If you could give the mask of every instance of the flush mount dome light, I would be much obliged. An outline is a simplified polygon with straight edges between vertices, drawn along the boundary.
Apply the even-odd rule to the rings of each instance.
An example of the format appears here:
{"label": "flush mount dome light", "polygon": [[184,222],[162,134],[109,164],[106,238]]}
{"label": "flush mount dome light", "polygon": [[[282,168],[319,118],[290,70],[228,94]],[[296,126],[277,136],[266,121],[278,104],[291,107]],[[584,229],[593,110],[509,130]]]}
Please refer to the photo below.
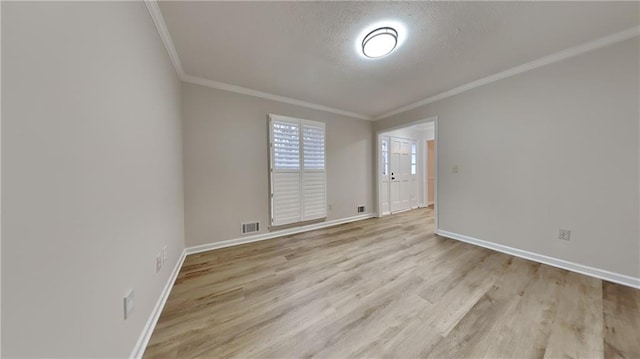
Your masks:
{"label": "flush mount dome light", "polygon": [[390,27],[381,27],[372,31],[365,36],[362,42],[362,50],[364,55],[370,58],[380,58],[392,52],[396,47],[398,40],[398,34],[396,30]]}

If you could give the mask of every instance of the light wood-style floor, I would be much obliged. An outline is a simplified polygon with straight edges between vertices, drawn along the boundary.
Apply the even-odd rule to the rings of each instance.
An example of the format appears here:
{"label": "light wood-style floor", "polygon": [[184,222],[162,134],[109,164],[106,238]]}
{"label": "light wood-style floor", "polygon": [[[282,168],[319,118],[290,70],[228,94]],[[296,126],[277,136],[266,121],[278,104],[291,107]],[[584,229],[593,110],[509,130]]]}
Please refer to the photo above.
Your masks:
{"label": "light wood-style floor", "polygon": [[256,243],[212,251],[187,257],[146,351],[145,358],[292,358],[315,357],[327,358],[364,357],[406,358],[417,357],[450,358],[640,358],[640,291],[434,235],[432,209],[420,209],[379,219],[372,219]]}

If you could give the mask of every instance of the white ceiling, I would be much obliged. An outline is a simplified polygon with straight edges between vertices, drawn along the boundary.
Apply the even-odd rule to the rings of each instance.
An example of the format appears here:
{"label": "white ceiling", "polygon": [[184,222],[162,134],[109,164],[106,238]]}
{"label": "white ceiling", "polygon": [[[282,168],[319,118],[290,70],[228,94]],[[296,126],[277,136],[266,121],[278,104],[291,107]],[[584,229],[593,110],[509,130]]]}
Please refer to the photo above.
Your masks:
{"label": "white ceiling", "polygon": [[[374,117],[478,79],[594,39],[628,29],[639,24],[639,2],[315,2],[203,2],[178,1],[158,3],[186,74]],[[364,58],[355,49],[362,32],[372,25],[389,19],[406,27],[404,43],[386,58],[374,60]]]}

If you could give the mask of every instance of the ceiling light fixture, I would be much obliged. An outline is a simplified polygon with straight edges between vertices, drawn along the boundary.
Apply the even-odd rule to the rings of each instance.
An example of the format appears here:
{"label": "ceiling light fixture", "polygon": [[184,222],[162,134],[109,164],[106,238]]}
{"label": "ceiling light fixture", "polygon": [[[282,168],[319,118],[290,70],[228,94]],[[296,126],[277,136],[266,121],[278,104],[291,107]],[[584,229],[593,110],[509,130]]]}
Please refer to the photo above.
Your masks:
{"label": "ceiling light fixture", "polygon": [[369,32],[364,38],[362,42],[362,51],[365,56],[371,58],[378,58],[386,56],[394,50],[398,42],[398,33],[394,28],[388,27],[381,27]]}

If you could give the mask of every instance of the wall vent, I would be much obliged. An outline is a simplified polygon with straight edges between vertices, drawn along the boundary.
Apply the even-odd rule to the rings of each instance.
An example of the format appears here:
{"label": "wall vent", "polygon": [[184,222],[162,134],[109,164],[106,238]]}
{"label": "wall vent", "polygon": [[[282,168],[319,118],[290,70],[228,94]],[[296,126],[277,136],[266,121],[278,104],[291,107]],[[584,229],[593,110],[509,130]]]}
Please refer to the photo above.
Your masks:
{"label": "wall vent", "polygon": [[357,213],[364,213],[365,211],[365,206],[358,206],[357,209]]}
{"label": "wall vent", "polygon": [[259,231],[259,222],[253,222],[249,223],[243,223],[241,226],[241,233],[243,234],[257,232]]}

